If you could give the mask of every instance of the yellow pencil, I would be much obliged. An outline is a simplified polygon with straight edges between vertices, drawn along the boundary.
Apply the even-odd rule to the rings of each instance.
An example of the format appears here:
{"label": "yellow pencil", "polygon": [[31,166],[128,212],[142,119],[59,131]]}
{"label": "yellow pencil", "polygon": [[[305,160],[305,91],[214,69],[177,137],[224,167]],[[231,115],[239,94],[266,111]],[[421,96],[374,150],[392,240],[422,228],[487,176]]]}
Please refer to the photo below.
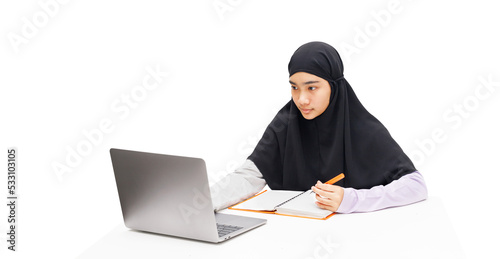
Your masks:
{"label": "yellow pencil", "polygon": [[[340,173],[340,174],[329,180],[330,181],[325,182],[325,184],[333,184],[344,178],[346,176],[342,173]],[[315,193],[312,189],[308,192],[310,192],[310,194]]]}
{"label": "yellow pencil", "polygon": [[327,184],[333,184],[337,182],[345,177],[343,173],[340,173],[340,174],[326,182],[324,183]]}

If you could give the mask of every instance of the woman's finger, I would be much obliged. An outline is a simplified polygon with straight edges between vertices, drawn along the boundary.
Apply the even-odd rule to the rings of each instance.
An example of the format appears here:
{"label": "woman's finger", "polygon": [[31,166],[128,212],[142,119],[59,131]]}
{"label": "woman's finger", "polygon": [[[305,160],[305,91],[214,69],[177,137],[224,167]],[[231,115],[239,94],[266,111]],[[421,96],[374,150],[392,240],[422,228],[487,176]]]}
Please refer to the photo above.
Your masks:
{"label": "woman's finger", "polygon": [[327,191],[335,192],[337,186],[328,184],[324,184],[318,181],[316,185],[315,186],[320,189]]}
{"label": "woman's finger", "polygon": [[314,186],[313,185],[312,189],[315,193],[320,195],[324,197],[332,198],[334,194],[333,193],[329,191],[325,191],[318,188]]}
{"label": "woman's finger", "polygon": [[332,206],[323,204],[319,202],[316,202],[316,204],[319,208],[329,210],[333,212],[335,212],[335,210]]}

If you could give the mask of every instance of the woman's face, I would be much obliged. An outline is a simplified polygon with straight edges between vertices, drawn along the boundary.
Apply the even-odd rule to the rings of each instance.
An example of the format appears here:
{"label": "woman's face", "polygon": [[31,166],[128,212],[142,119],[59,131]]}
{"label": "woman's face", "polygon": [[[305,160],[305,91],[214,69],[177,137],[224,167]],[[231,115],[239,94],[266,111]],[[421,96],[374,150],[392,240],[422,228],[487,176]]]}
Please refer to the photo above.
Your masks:
{"label": "woman's face", "polygon": [[323,113],[329,105],[331,90],[329,83],[325,80],[315,75],[304,72],[298,72],[290,76],[289,80],[291,87],[292,98],[295,104],[299,109],[305,119],[310,120],[315,118]]}

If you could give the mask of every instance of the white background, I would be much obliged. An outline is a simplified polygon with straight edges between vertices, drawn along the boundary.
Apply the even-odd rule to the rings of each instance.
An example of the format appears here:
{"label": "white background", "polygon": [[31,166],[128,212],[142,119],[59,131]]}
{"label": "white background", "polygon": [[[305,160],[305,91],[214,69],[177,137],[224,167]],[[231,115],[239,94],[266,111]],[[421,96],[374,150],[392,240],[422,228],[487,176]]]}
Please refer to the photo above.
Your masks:
{"label": "white background", "polygon": [[[274,114],[290,99],[287,66],[290,56],[301,44],[314,40],[325,41],[338,49],[344,61],[345,76],[366,108],[386,126],[396,140],[414,160],[427,182],[430,195],[442,198],[464,251],[471,258],[492,258],[498,256],[497,186],[500,181],[498,164],[500,140],[500,72],[499,6],[493,1],[278,1],[133,1],[70,1],[66,3],[43,0],[39,1],[3,1],[0,5],[0,30],[1,142],[5,161],[7,147],[16,146],[19,153],[18,253],[9,252],[3,240],[0,249],[1,258],[22,258],[49,255],[53,258],[75,258],[123,221],[109,156],[110,147],[201,157],[206,159],[212,182],[246,159]],[[146,67],[157,68],[170,74],[155,89],[145,91],[146,95],[127,116],[112,110],[111,105],[125,95],[130,95],[148,74]],[[53,163],[65,164],[69,151],[86,141],[83,131],[94,131],[103,119],[111,121],[112,131],[104,134],[71,171],[57,175]],[[7,206],[1,206],[0,233],[7,233]],[[6,175],[1,178],[2,196],[7,192]],[[491,82],[492,90],[485,88],[480,78]],[[224,10],[214,8],[214,2],[230,8]],[[459,104],[465,113],[455,112]]]}

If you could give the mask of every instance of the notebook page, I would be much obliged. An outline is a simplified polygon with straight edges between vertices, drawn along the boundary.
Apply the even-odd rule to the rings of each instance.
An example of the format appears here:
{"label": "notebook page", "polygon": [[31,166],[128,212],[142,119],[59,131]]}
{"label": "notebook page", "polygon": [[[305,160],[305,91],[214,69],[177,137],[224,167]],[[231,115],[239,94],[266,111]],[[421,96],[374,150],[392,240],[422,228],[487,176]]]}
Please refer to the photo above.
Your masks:
{"label": "notebook page", "polygon": [[296,196],[303,192],[297,191],[275,190],[269,190],[261,194],[239,204],[232,207],[232,208],[237,209],[255,210],[262,211],[274,211],[276,206]]}
{"label": "notebook page", "polygon": [[316,198],[314,193],[307,191],[307,192],[293,199],[277,208],[278,213],[295,215],[300,216],[312,217],[323,218],[331,214],[332,212],[328,210],[321,209],[315,204]]}

